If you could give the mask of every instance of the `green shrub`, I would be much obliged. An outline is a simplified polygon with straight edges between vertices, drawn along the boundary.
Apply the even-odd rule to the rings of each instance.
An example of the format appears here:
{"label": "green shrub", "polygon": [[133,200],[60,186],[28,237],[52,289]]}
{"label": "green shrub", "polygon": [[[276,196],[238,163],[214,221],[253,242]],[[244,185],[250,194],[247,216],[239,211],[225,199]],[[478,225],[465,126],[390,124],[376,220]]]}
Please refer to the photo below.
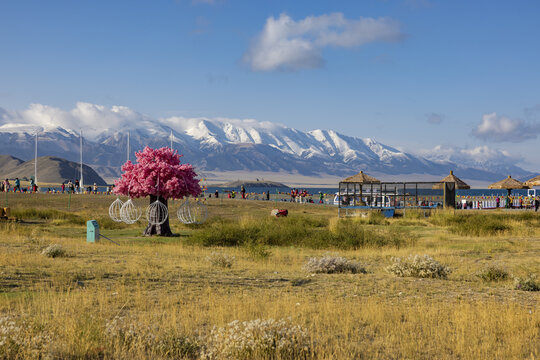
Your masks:
{"label": "green shrub", "polygon": [[258,220],[249,220],[237,221],[222,219],[217,219],[194,231],[188,242],[208,246],[245,246],[255,249],[267,246],[293,246],[324,249],[325,248],[355,249],[365,247],[373,247],[390,246],[399,247],[411,241],[409,233],[405,231],[391,227],[377,228],[366,225],[359,221],[347,219],[334,221],[330,227],[328,220],[321,220],[303,216],[290,216],[286,218],[266,218]]}
{"label": "green shrub", "polygon": [[111,230],[128,228],[129,226],[130,225],[123,223],[125,222],[116,222],[112,220],[109,216],[100,216],[95,219],[98,223],[101,229],[107,230]]}
{"label": "green shrub", "polygon": [[53,209],[45,209],[28,208],[24,209],[12,209],[12,216],[25,220],[26,219],[55,220],[64,220],[66,223],[78,225],[83,225],[87,222],[83,218],[78,215],[69,212],[61,211]]}
{"label": "green shrub", "polygon": [[513,230],[512,224],[519,224],[519,229],[540,227],[540,216],[530,212],[508,213],[495,213],[459,212],[457,213],[445,211],[441,211],[434,214],[428,221],[435,225],[449,227],[450,231],[456,234],[466,236],[488,236],[499,235],[505,232],[509,232]]}
{"label": "green shrub", "polygon": [[436,225],[449,227],[451,232],[464,236],[487,236],[500,234],[511,229],[511,227],[506,224],[506,218],[497,214],[491,214],[487,216],[484,214],[453,214],[446,212],[435,215],[429,221]]}
{"label": "green shrub", "polygon": [[[412,240],[409,232],[392,227],[383,227],[379,228],[366,226],[357,221],[345,219],[337,222],[330,231],[320,232],[318,241],[327,246],[320,246],[321,248],[332,247],[344,249],[356,249],[366,247],[386,247],[384,246],[400,247],[412,242]],[[318,239],[312,239],[313,242]],[[315,248],[319,246],[311,246]]]}
{"label": "green shrub", "polygon": [[380,212],[378,211],[370,211],[368,216],[368,220],[367,223],[373,225],[385,225],[389,223],[388,219]]}
{"label": "green shrub", "polygon": [[493,266],[489,266],[482,270],[481,272],[477,273],[477,276],[484,281],[488,282],[497,281],[503,281],[509,278],[509,274],[506,270]]}
{"label": "green shrub", "polygon": [[261,260],[266,259],[271,256],[271,252],[266,245],[252,241],[247,243],[244,248],[248,254],[251,258],[257,260]]}

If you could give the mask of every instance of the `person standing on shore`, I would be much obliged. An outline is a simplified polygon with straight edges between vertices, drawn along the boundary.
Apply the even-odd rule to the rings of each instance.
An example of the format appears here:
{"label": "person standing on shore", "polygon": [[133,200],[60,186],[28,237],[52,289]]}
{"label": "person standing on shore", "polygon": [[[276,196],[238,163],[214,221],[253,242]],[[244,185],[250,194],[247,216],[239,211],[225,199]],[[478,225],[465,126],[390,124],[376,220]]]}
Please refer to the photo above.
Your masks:
{"label": "person standing on shore", "polygon": [[19,192],[21,191],[20,184],[20,180],[17,176],[15,180],[14,192],[19,191]]}
{"label": "person standing on shore", "polygon": [[245,199],[245,193],[246,191],[244,185],[241,185],[241,192],[240,190],[241,194],[241,198],[244,199]]}

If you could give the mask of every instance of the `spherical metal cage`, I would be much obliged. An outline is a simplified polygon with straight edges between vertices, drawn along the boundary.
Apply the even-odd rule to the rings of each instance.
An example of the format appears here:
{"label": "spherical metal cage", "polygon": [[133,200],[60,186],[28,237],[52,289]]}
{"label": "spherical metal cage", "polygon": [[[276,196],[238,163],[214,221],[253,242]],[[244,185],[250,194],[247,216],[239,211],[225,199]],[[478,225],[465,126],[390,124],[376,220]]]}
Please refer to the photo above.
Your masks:
{"label": "spherical metal cage", "polygon": [[191,202],[187,199],[180,207],[177,212],[177,216],[180,221],[185,224],[201,224],[205,222],[208,214],[206,205],[205,205],[197,201]]}
{"label": "spherical metal cage", "polygon": [[121,213],[121,209],[124,203],[118,198],[110,205],[109,210],[109,215],[112,220],[116,222],[122,222]]}
{"label": "spherical metal cage", "polygon": [[138,221],[142,215],[142,210],[134,204],[132,200],[130,199],[124,203],[121,208],[120,212],[120,216],[123,222],[127,224],[132,224]]}
{"label": "spherical metal cage", "polygon": [[150,204],[147,208],[146,213],[146,217],[150,225],[161,225],[167,220],[168,216],[168,211],[167,206],[158,200]]}

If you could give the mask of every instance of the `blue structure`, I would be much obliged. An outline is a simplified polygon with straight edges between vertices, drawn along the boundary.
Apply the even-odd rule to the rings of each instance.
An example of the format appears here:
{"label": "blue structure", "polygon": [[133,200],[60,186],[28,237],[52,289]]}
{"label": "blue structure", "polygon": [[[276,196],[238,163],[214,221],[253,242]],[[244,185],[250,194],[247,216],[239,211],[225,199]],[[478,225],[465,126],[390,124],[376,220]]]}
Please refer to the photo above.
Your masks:
{"label": "blue structure", "polygon": [[100,235],[99,226],[96,220],[90,220],[88,221],[87,222],[87,242],[90,243],[94,243],[99,242]]}

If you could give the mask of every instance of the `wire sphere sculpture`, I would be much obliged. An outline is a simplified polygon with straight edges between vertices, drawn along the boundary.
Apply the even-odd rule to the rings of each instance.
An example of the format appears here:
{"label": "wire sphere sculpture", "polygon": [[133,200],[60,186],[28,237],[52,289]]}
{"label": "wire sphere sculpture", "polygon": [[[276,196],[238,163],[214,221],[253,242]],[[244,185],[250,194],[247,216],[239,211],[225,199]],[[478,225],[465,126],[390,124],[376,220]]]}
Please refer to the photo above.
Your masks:
{"label": "wire sphere sculpture", "polygon": [[124,203],[118,198],[110,205],[109,210],[109,215],[112,220],[116,222],[121,222],[123,221],[121,217],[121,209]]}
{"label": "wire sphere sculpture", "polygon": [[205,205],[198,201],[194,202],[189,202],[189,199],[186,200],[180,207],[177,212],[177,216],[180,221],[185,224],[201,224],[205,222],[208,214],[206,205]]}
{"label": "wire sphere sculpture", "polygon": [[150,204],[147,208],[146,213],[146,217],[150,225],[160,225],[164,223],[168,218],[168,211],[167,206],[158,200]]}
{"label": "wire sphere sculpture", "polygon": [[124,203],[121,208],[120,212],[120,216],[123,222],[127,224],[132,224],[138,221],[142,215],[142,210],[133,203],[131,199],[130,199]]}

